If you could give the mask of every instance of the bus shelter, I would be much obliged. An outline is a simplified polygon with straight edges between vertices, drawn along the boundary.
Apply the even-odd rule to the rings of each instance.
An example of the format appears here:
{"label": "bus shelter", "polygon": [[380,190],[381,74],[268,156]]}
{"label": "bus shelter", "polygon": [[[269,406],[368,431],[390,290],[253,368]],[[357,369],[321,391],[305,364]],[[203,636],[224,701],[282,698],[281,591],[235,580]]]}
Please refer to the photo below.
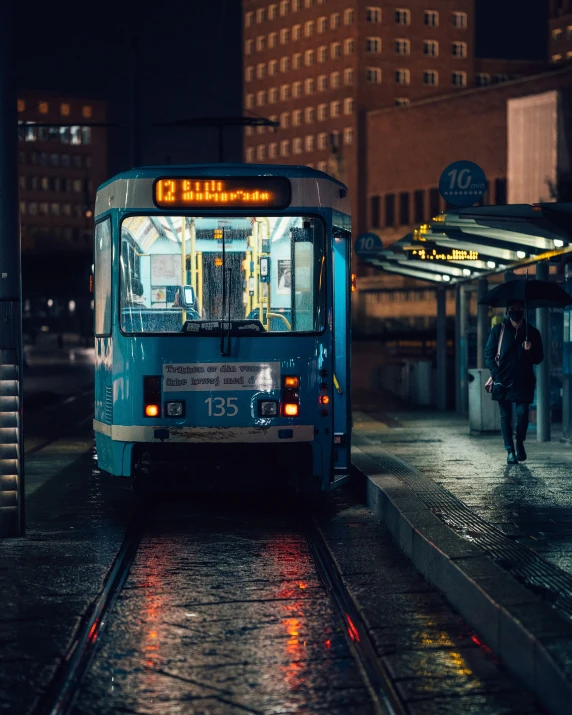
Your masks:
{"label": "bus shelter", "polygon": [[[446,385],[447,355],[446,316],[446,291],[454,289],[456,294],[455,327],[455,403],[457,411],[463,414],[468,413],[468,299],[471,292],[477,292],[477,300],[486,295],[490,286],[528,272],[543,280],[552,279],[563,282],[565,290],[572,291],[572,203],[544,203],[536,205],[487,206],[448,210],[409,233],[392,245],[366,260],[367,264],[379,270],[428,282],[435,286],[437,302],[436,379],[437,408],[445,410],[447,403]],[[537,369],[537,435],[540,442],[550,439],[550,360],[546,349],[546,359]],[[570,309],[565,309],[563,343],[563,423],[565,435],[572,436],[572,409]],[[476,368],[484,368],[484,349],[490,327],[487,306],[478,305],[476,319]],[[545,345],[549,345],[549,308],[536,310],[536,324],[540,331]]]}

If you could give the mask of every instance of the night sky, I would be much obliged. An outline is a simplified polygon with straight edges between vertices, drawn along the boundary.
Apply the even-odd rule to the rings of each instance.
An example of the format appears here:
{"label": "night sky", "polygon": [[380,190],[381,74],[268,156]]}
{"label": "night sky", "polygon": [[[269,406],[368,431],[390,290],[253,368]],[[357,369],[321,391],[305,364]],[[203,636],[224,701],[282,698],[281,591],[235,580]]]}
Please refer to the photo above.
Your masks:
{"label": "night sky", "polygon": [[[126,122],[129,116],[129,73],[130,45],[132,38],[139,38],[141,49],[142,120],[145,128],[142,163],[163,163],[208,162],[217,160],[217,136],[214,129],[161,129],[148,126],[154,122],[205,116],[242,115],[241,0],[164,0],[154,3],[119,0],[115,2],[83,3],[61,0],[56,3],[29,0],[18,4],[17,55],[15,66],[18,85],[22,89],[55,90],[65,94],[109,100],[109,121]],[[477,56],[543,58],[546,50],[546,0],[477,0]],[[109,174],[129,168],[128,133],[126,128],[111,128]],[[225,157],[226,161],[241,161],[241,130],[226,130]]]}

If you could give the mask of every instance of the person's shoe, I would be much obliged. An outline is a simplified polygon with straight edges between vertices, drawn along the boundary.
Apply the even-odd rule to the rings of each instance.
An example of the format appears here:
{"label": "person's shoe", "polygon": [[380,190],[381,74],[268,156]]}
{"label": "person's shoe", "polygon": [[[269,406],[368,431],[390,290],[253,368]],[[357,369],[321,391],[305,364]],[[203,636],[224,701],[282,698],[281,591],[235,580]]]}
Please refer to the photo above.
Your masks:
{"label": "person's shoe", "polygon": [[517,442],[516,449],[516,456],[519,462],[523,462],[527,459],[527,455],[524,446],[525,445],[521,442]]}
{"label": "person's shoe", "polygon": [[514,451],[513,450],[509,450],[507,456],[507,464],[518,464],[518,459]]}

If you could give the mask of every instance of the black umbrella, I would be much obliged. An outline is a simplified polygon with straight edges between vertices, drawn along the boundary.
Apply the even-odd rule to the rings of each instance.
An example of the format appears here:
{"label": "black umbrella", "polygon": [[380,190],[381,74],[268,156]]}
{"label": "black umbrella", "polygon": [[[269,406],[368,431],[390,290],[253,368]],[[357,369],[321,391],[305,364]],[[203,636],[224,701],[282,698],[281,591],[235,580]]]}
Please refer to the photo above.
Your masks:
{"label": "black umbrella", "polygon": [[510,301],[517,300],[522,301],[528,309],[554,307],[564,307],[572,304],[572,296],[556,284],[548,281],[515,279],[506,282],[494,288],[484,297],[479,300],[479,304],[495,307],[506,307]]}

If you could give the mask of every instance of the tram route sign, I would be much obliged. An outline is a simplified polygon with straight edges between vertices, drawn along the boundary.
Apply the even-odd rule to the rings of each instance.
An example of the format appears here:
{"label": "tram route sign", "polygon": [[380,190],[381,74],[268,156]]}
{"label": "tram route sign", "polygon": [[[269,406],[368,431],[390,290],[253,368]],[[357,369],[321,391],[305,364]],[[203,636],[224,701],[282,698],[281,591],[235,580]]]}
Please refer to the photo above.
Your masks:
{"label": "tram route sign", "polygon": [[439,183],[439,191],[444,200],[450,205],[461,208],[468,208],[478,202],[486,192],[488,184],[484,171],[474,162],[462,160],[452,163],[442,172]]}
{"label": "tram route sign", "polygon": [[357,238],[354,244],[354,250],[358,258],[365,260],[372,258],[378,255],[383,248],[382,242],[379,236],[373,233],[361,233]]}

